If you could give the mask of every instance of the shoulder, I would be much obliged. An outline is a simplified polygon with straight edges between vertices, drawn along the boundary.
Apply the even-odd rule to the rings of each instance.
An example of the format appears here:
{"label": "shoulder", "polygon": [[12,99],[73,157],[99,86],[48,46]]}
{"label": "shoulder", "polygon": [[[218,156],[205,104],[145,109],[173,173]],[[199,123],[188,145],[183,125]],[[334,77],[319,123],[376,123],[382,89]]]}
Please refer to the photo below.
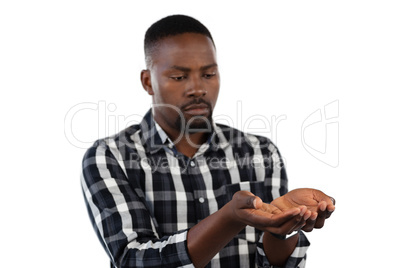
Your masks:
{"label": "shoulder", "polygon": [[217,132],[220,132],[222,137],[234,148],[243,148],[243,149],[247,148],[255,150],[261,150],[265,151],[267,150],[272,153],[278,151],[277,146],[267,137],[244,132],[240,130],[226,125],[220,124],[216,124]]}
{"label": "shoulder", "polygon": [[136,148],[136,146],[133,137],[140,132],[140,125],[132,125],[122,130],[116,134],[96,140],[91,147],[89,147],[84,155],[84,160],[91,157],[95,157],[98,155],[105,155],[110,152],[114,152],[114,154],[118,153],[120,155],[128,149],[126,148]]}

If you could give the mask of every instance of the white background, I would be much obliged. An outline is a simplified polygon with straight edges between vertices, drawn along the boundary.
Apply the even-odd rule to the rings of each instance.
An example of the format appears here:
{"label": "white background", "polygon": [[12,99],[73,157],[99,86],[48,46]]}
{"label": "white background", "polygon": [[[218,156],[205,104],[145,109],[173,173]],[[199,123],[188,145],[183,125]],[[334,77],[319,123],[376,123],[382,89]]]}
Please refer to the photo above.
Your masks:
{"label": "white background", "polygon": [[[108,260],[91,227],[84,204],[79,181],[81,160],[86,148],[95,140],[137,122],[150,106],[150,99],[140,85],[139,74],[144,65],[142,47],[144,33],[153,22],[167,15],[179,13],[193,16],[205,24],[211,31],[216,43],[221,74],[221,91],[215,114],[232,118],[235,127],[260,133],[264,132],[275,141],[286,161],[291,188],[315,187],[337,198],[337,210],[323,229],[314,231],[308,236],[312,244],[308,252],[308,268],[335,267],[396,267],[399,259],[401,211],[400,192],[401,109],[397,92],[402,90],[401,74],[402,68],[402,8],[399,1],[280,1],[266,3],[262,1],[232,1],[222,4],[211,1],[149,1],[141,4],[133,1],[1,1],[0,9],[1,165],[1,267],[108,267]],[[325,133],[325,123],[312,125],[302,136],[303,123],[312,113],[331,103],[334,116]],[[246,121],[251,118],[269,119],[272,124],[267,127],[262,120]],[[324,152],[326,143],[327,152],[311,156],[311,147]],[[274,123],[273,115],[284,120]]]}

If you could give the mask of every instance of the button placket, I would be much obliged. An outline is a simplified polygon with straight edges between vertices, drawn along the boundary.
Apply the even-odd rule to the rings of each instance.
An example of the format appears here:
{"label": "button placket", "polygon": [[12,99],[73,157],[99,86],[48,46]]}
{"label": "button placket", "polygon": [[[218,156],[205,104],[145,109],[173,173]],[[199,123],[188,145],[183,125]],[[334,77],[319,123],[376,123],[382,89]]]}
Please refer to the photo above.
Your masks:
{"label": "button placket", "polygon": [[200,174],[201,170],[197,170],[203,166],[196,157],[194,158],[190,158],[186,159],[187,161],[187,169],[186,173],[188,174],[190,180],[193,185],[193,194],[194,198],[195,214],[196,222],[198,222],[210,215],[209,214],[208,203],[208,199],[205,190],[204,190],[202,174]]}

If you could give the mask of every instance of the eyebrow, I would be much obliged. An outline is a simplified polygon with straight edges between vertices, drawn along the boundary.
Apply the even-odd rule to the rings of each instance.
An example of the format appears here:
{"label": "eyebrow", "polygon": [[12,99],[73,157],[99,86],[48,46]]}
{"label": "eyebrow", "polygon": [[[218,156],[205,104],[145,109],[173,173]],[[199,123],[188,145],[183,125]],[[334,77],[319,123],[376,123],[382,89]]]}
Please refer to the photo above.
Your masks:
{"label": "eyebrow", "polygon": [[[190,72],[191,70],[191,68],[180,66],[174,65],[169,68],[179,70],[185,72]],[[217,64],[216,63],[212,63],[214,64],[210,64],[205,66],[200,67],[200,70],[203,71],[207,70],[208,69],[213,67],[217,67]]]}

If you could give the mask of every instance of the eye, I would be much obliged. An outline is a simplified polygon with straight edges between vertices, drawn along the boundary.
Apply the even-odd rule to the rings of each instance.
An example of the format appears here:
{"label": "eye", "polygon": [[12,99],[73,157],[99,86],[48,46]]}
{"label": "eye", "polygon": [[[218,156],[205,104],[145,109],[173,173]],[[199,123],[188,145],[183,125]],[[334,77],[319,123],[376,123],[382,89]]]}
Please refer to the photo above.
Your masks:
{"label": "eye", "polygon": [[185,76],[171,76],[170,78],[176,81],[181,81],[185,79],[187,77]]}
{"label": "eye", "polygon": [[204,74],[204,78],[209,79],[210,79],[216,75],[216,73],[206,73],[208,74]]}

